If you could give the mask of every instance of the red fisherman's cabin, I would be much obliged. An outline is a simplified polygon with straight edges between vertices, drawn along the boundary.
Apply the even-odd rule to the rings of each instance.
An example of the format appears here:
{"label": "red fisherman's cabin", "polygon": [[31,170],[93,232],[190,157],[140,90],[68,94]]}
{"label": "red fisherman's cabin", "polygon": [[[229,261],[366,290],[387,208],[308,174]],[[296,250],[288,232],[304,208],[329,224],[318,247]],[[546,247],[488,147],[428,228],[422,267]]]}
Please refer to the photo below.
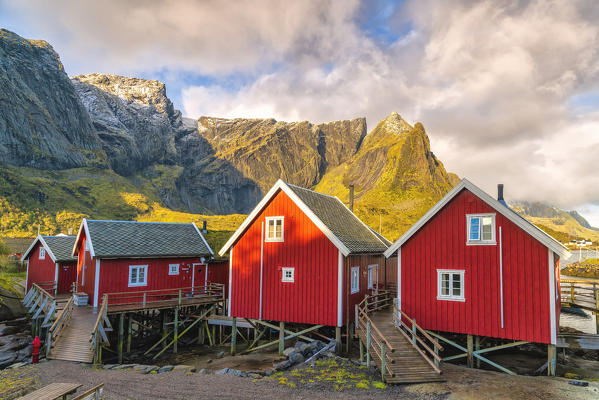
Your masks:
{"label": "red fisherman's cabin", "polygon": [[84,219],[82,223],[72,250],[73,254],[78,256],[77,271],[77,291],[87,294],[90,303],[96,308],[100,304],[104,293],[142,292],[152,290],[200,287],[206,283],[209,275],[208,263],[213,254],[212,250],[194,223],[165,223],[91,220]]}
{"label": "red fisherman's cabin", "polygon": [[32,243],[20,260],[27,262],[26,292],[28,292],[34,282],[44,289],[54,294],[61,294],[71,292],[73,283],[76,281],[76,266],[77,258],[72,255],[72,249],[75,242],[75,236],[45,236],[39,235]]}
{"label": "red fisherman's cabin", "polygon": [[354,306],[377,286],[378,276],[385,277],[385,260],[383,253],[390,243],[363,223],[337,198],[292,185],[279,180],[256,207],[220,251],[220,256],[229,253],[229,315],[235,317],[294,323],[342,327],[354,320]]}
{"label": "red fisherman's cabin", "polygon": [[569,251],[557,241],[511,210],[503,199],[503,185],[499,186],[497,201],[465,178],[386,251],[385,256],[398,255],[398,305],[411,318],[415,318],[419,325],[430,330],[550,344],[555,344],[558,331],[560,310],[559,267],[560,257],[569,257]]}

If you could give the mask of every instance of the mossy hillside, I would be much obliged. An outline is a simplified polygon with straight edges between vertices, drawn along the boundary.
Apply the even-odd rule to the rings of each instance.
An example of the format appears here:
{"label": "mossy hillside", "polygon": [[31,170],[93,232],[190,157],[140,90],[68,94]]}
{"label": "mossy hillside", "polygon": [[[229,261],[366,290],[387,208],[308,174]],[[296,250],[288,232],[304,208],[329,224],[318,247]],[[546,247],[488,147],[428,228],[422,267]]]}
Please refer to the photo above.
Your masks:
{"label": "mossy hillside", "polygon": [[563,243],[567,243],[571,240],[587,239],[595,243],[599,242],[599,231],[583,227],[578,221],[567,212],[563,211],[558,217],[545,218],[525,216],[528,220],[553,237]]}

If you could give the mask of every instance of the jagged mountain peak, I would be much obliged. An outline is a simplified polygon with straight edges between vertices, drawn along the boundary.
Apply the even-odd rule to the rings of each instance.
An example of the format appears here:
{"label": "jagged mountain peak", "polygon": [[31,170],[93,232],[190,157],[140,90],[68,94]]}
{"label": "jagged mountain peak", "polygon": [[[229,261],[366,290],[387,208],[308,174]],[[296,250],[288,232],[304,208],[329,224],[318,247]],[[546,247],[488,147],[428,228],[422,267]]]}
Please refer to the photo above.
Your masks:
{"label": "jagged mountain peak", "polygon": [[396,111],[392,111],[386,118],[380,121],[376,127],[372,130],[371,134],[384,133],[389,133],[400,134],[407,133],[411,131],[413,127],[402,118]]}

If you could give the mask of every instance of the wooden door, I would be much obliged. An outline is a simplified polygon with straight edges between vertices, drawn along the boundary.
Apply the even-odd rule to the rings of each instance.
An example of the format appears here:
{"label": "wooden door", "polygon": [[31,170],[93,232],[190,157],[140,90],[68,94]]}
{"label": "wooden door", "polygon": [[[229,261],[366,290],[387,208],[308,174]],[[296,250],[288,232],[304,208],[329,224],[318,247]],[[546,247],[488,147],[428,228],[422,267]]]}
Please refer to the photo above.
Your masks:
{"label": "wooden door", "polygon": [[76,281],[77,277],[77,270],[75,264],[60,264],[58,267],[58,281],[57,290],[59,294],[66,293],[70,293],[72,289],[72,284]]}

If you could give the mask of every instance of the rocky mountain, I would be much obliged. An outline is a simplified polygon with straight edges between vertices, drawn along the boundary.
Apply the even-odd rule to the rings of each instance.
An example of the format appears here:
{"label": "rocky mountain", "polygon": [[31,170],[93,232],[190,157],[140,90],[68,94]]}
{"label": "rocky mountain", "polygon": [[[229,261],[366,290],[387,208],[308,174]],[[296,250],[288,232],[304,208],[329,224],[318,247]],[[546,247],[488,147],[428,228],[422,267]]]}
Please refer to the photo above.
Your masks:
{"label": "rocky mountain", "polygon": [[58,55],[46,41],[25,39],[7,30],[0,29],[0,159],[4,165],[23,166],[54,169],[90,166],[106,167],[106,155],[102,152],[100,141],[94,130],[91,119],[66,73]]}
{"label": "rocky mountain", "polygon": [[410,125],[397,112],[392,112],[367,135],[357,153],[349,160],[328,172],[316,186],[316,190],[335,195],[348,202],[349,186],[354,184],[356,213],[368,224],[390,238],[395,238],[409,227],[458,182],[459,178],[455,174],[447,173],[442,163],[435,157],[430,148],[430,142],[422,124]]}

